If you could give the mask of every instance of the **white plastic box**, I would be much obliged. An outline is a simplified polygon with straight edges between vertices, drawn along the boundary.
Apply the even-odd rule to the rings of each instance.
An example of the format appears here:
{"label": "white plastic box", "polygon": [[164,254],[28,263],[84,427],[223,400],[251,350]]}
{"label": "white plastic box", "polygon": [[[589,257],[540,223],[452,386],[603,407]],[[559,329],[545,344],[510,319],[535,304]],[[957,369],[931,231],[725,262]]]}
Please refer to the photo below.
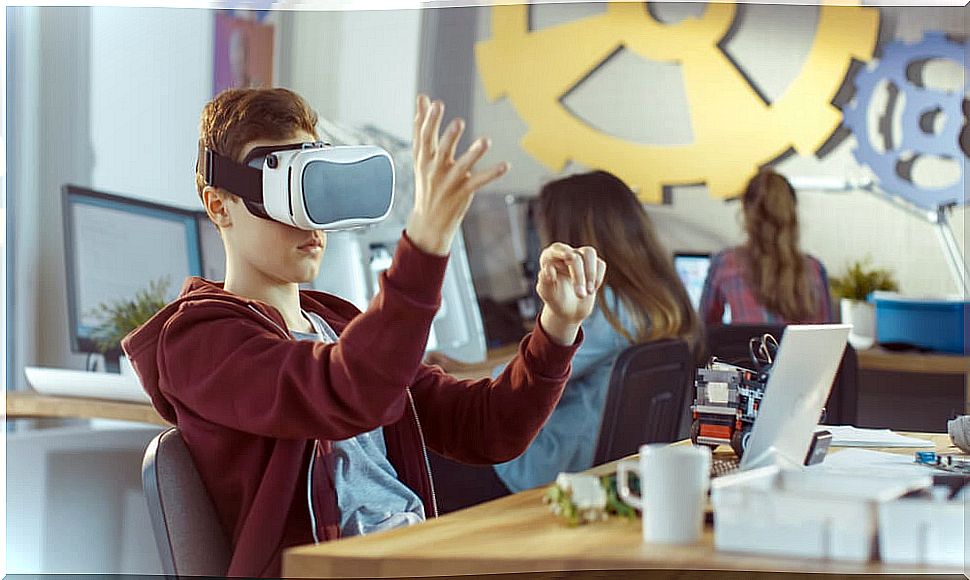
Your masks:
{"label": "white plastic box", "polygon": [[877,556],[878,507],[880,503],[896,499],[911,490],[929,487],[932,481],[929,476],[895,477],[879,477],[829,474],[799,470],[785,470],[773,466],[718,478],[712,481],[712,499],[714,510],[715,549],[726,551],[865,562]]}
{"label": "white plastic box", "polygon": [[930,499],[900,499],[882,504],[879,508],[880,557],[885,562],[891,563],[922,564],[940,566],[963,566],[965,561],[965,539],[966,511],[970,504],[962,501],[934,501]]}

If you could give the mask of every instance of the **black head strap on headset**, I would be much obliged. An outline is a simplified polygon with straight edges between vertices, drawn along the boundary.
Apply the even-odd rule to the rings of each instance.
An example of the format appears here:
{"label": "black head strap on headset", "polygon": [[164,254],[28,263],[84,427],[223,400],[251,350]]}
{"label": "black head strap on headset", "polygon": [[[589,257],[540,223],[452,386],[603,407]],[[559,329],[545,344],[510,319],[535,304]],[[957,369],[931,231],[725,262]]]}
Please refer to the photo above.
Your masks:
{"label": "black head strap on headset", "polygon": [[[204,149],[204,184],[224,189],[242,198],[249,211],[260,218],[271,219],[263,207],[264,200],[262,172],[263,160],[275,152],[299,149],[321,148],[330,144],[321,142],[303,142],[289,145],[256,147],[248,153],[243,163],[238,163],[231,159],[221,155],[209,148]],[[275,157],[270,157],[270,168],[275,162]]]}

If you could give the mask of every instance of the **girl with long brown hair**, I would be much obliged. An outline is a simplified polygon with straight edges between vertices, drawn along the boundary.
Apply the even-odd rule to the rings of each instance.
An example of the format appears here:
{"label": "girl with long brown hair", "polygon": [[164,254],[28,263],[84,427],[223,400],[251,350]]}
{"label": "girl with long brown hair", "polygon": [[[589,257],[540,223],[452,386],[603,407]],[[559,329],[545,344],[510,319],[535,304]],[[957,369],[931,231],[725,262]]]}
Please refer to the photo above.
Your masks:
{"label": "girl with long brown hair", "polygon": [[726,306],[730,308],[731,322],[737,324],[788,323],[825,323],[833,320],[825,267],[816,259],[800,251],[796,193],[785,177],[771,169],[763,169],[750,180],[742,198],[743,223],[747,236],[746,244],[720,252],[712,261],[702,296],[700,310],[706,324],[720,324]]}
{"label": "girl with long brown hair", "polygon": [[525,453],[512,461],[494,466],[495,471],[506,486],[514,492],[552,482],[560,472],[585,470],[591,466],[613,363],[621,351],[634,344],[669,338],[683,339],[693,348],[698,347],[701,331],[699,320],[691,305],[688,295],[674,269],[671,258],[658,241],[651,220],[630,188],[618,178],[603,170],[555,180],[542,188],[537,201],[537,222],[542,246],[558,241],[575,247],[592,246],[607,264],[605,279],[594,311],[583,325],[584,341],[573,360],[571,377],[553,414]]}

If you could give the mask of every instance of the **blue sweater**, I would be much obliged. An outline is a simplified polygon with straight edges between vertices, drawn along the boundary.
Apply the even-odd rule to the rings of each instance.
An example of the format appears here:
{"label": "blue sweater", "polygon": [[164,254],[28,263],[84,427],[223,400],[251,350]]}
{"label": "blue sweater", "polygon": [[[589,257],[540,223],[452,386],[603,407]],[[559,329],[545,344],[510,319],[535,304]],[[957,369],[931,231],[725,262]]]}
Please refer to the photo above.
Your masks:
{"label": "blue sweater", "polygon": [[[553,482],[560,472],[577,472],[591,468],[612,368],[617,356],[632,344],[612,327],[602,310],[597,306],[583,325],[584,341],[574,356],[571,376],[559,402],[549,419],[525,453],[508,462],[495,465],[494,469],[499,477],[513,493]],[[610,288],[604,288],[604,298],[618,316],[621,324],[632,336],[635,332],[632,318]]]}

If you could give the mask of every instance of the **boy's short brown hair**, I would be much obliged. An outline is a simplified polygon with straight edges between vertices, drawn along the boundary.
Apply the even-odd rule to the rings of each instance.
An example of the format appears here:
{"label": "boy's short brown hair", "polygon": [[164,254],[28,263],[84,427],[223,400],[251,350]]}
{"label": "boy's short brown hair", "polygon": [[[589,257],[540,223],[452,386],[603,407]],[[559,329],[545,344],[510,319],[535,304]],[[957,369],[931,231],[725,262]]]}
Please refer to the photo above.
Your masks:
{"label": "boy's short brown hair", "polygon": [[317,138],[316,125],[319,117],[300,95],[285,88],[226,89],[206,104],[202,112],[200,126],[199,149],[196,167],[196,185],[200,197],[205,186],[204,175],[204,151],[208,148],[223,156],[237,161],[246,144],[256,140],[283,140],[300,131],[304,131]]}

